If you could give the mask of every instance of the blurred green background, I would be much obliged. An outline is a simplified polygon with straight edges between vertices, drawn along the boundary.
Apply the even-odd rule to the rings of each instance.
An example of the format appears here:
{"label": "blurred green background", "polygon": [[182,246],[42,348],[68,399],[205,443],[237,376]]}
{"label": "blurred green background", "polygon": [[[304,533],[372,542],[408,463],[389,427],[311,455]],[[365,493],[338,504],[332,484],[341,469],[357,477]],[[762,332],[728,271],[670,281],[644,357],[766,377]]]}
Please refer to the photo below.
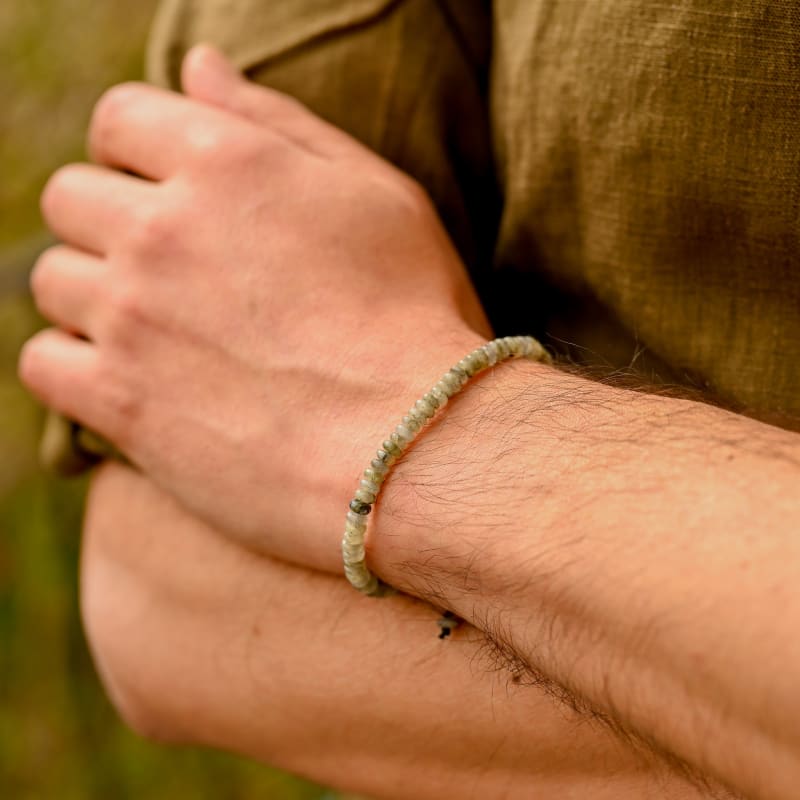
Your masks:
{"label": "blurred green background", "polygon": [[156,1],[6,0],[0,6],[0,365],[0,798],[78,800],[106,799],[255,798],[296,799],[334,797],[330,793],[267,768],[208,751],[152,745],[137,738],[122,725],[102,693],[83,640],[77,605],[77,566],[83,484],[53,480],[38,472],[35,453],[43,414],[20,388],[15,375],[16,356],[23,341],[41,325],[27,294],[27,274],[38,252],[48,243],[38,213],[38,195],[49,174],[60,164],[83,158],[83,136],[93,104],[104,88],[121,80],[141,77],[144,42]]}

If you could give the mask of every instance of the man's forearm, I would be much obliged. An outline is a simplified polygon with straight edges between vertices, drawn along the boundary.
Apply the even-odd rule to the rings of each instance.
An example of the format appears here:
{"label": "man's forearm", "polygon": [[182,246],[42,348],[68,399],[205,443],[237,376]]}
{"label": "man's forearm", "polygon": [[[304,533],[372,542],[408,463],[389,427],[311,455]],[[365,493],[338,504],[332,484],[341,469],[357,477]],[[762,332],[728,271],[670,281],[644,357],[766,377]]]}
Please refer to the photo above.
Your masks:
{"label": "man's forearm", "polygon": [[83,571],[84,613],[101,672],[122,712],[144,732],[238,751],[329,784],[383,798],[483,797],[600,800],[695,800],[710,796],[599,728],[589,725],[554,702],[543,689],[515,687],[487,655],[484,636],[464,625],[457,639],[441,643],[435,635],[436,611],[400,595],[380,604],[356,595],[341,578],[309,572],[246,552],[196,521],[142,476],[112,464],[95,479],[87,516]]}
{"label": "man's forearm", "polygon": [[397,466],[386,485],[369,541],[369,563],[388,582],[449,608],[488,632],[505,654],[564,689],[579,701],[667,754],[714,773],[754,797],[793,797],[800,778],[800,705],[793,680],[800,666],[794,631],[800,611],[800,597],[794,588],[800,563],[799,436],[703,404],[611,388],[537,365],[521,363],[500,367],[461,394]]}

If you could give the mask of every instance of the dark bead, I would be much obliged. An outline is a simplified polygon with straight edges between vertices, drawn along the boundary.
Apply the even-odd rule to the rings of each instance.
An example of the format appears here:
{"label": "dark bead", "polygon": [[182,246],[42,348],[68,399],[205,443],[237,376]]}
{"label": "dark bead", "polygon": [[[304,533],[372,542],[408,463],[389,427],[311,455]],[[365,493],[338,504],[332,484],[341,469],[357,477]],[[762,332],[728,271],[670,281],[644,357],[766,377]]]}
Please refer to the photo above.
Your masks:
{"label": "dark bead", "polygon": [[371,511],[371,505],[356,499],[354,499],[349,503],[349,508],[355,513],[361,515],[368,515]]}
{"label": "dark bead", "polygon": [[444,639],[451,635],[452,631],[459,627],[461,620],[449,611],[445,611],[440,619],[437,620],[437,624],[440,629],[439,639]]}

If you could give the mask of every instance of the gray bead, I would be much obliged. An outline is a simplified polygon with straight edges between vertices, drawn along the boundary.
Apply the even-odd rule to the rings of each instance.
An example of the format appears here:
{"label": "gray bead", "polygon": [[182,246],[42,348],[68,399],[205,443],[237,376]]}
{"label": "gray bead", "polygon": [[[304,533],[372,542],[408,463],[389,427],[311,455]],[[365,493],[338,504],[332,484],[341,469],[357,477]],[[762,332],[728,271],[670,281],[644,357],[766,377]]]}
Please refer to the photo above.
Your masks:
{"label": "gray bead", "polygon": [[531,337],[528,337],[527,342],[527,351],[526,353],[527,357],[535,359],[542,359],[545,353],[540,343]]}
{"label": "gray bead", "polygon": [[343,544],[342,549],[342,553],[345,564],[354,565],[363,563],[365,559],[365,547],[363,542],[354,543],[348,542]]}
{"label": "gray bead", "polygon": [[461,388],[462,382],[458,376],[450,370],[440,379],[439,384],[443,385],[450,396],[458,392]]}
{"label": "gray bead", "polygon": [[416,422],[420,429],[428,420],[430,418],[418,408],[417,408],[416,403],[408,412],[407,416],[416,421]]}
{"label": "gray bead", "polygon": [[384,477],[388,472],[388,465],[382,461],[377,458],[375,458],[370,462],[370,466],[375,472],[380,473],[382,470]]}
{"label": "gray bead", "polygon": [[472,371],[467,357],[463,358],[457,363],[456,368],[465,374],[468,378],[472,376]]}
{"label": "gray bead", "polygon": [[366,530],[364,526],[359,526],[346,522],[344,527],[343,536],[343,542],[354,543],[364,541],[366,534]]}
{"label": "gray bead", "polygon": [[484,369],[489,366],[489,359],[487,354],[482,347],[473,352],[471,357],[474,361],[479,369]]}
{"label": "gray bead", "polygon": [[344,571],[349,582],[356,588],[363,591],[370,586],[374,578],[367,568],[362,564],[345,564]]}
{"label": "gray bead", "polygon": [[488,342],[483,348],[487,358],[487,365],[491,366],[495,365],[498,359],[498,354],[496,346],[493,342]]}
{"label": "gray bead", "polygon": [[431,391],[424,394],[422,399],[430,405],[431,405],[434,410],[438,409],[440,405],[439,401]]}
{"label": "gray bead", "polygon": [[406,428],[410,430],[412,434],[416,433],[422,426],[422,422],[418,417],[408,414],[403,417],[402,423]]}
{"label": "gray bead", "polygon": [[360,482],[360,488],[364,489],[375,494],[379,491],[379,484],[372,481],[363,478]]}
{"label": "gray bead", "polygon": [[351,510],[348,511],[346,518],[346,524],[356,528],[360,528],[362,532],[366,530],[367,521],[366,520],[366,514],[359,513],[353,510],[352,509],[352,501],[350,502]]}
{"label": "gray bead", "polygon": [[429,394],[433,395],[438,402],[440,408],[445,406],[449,400],[450,394],[447,390],[447,387],[440,380],[431,390]]}
{"label": "gray bead", "polygon": [[[358,488],[354,495],[354,501],[359,502],[368,508],[375,502],[377,496],[376,492],[369,491],[364,488]],[[353,506],[351,502],[351,509]],[[363,513],[370,513],[367,511]]]}
{"label": "gray bead", "polygon": [[393,441],[391,437],[383,442],[383,449],[389,453],[396,458],[402,454],[402,450],[395,441]]}
{"label": "gray bead", "polygon": [[388,471],[388,468],[379,469],[373,466],[370,466],[365,469],[363,474],[364,478],[376,484],[380,485],[384,479]]}
{"label": "gray bead", "polygon": [[427,420],[433,416],[435,410],[433,406],[424,399],[426,398],[422,398],[415,403],[415,407]]}
{"label": "gray bead", "polygon": [[400,438],[406,440],[406,442],[410,441],[413,437],[413,431],[407,426],[402,422],[396,426],[395,431]]}

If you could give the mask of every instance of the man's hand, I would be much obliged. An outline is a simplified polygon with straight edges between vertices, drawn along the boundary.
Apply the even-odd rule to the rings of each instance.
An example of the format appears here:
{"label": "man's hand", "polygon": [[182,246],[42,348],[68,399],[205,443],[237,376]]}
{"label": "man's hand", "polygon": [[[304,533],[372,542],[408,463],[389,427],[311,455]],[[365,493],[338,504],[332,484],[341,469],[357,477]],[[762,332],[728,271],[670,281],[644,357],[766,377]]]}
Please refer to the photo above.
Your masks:
{"label": "man's hand", "polygon": [[[465,271],[421,189],[407,177],[285,96],[246,84],[214,51],[200,48],[188,58],[183,78],[188,97],[137,84],[115,87],[98,103],[88,138],[94,164],[70,164],[53,175],[42,197],[43,212],[52,231],[66,243],[46,252],[33,270],[32,287],[40,311],[58,327],[41,332],[26,345],[19,364],[22,380],[46,404],[100,433],[194,512],[267,553],[321,568],[338,569],[340,530],[348,499],[368,458],[386,432],[433,380],[491,332]],[[235,106],[236,114],[210,105],[215,99]]]}

